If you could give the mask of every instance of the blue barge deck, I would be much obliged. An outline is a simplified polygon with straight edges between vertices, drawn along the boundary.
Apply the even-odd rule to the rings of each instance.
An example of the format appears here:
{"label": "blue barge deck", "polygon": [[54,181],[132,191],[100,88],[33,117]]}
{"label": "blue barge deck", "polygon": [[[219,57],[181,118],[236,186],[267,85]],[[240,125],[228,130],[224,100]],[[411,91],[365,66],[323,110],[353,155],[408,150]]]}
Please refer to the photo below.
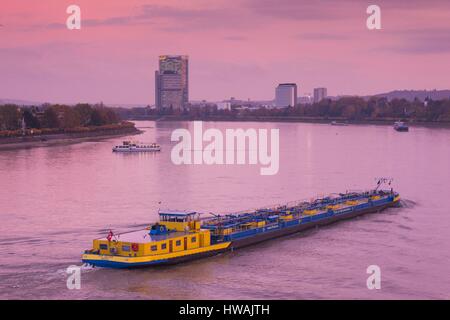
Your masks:
{"label": "blue barge deck", "polygon": [[253,212],[231,215],[220,216],[204,219],[201,228],[211,230],[211,243],[231,242],[229,249],[235,249],[270,239],[298,232],[316,226],[329,224],[341,220],[348,219],[363,214],[381,211],[388,207],[396,206],[401,198],[397,192],[380,190],[357,193],[351,193],[341,194],[335,197],[328,197],[308,202],[300,202],[268,209],[260,209]]}

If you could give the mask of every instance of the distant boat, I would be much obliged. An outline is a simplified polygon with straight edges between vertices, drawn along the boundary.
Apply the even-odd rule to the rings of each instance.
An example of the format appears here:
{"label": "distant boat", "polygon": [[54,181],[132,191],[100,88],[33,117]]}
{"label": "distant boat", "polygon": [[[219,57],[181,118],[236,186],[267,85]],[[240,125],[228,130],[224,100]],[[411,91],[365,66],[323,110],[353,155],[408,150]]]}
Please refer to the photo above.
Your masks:
{"label": "distant boat", "polygon": [[348,126],[348,123],[344,122],[331,121],[333,122],[329,123],[334,126]]}
{"label": "distant boat", "polygon": [[405,123],[401,121],[398,121],[394,123],[394,128],[396,131],[403,132],[407,132],[409,131],[409,127]]}
{"label": "distant boat", "polygon": [[113,153],[114,152],[156,152],[161,150],[161,146],[155,143],[145,144],[134,142],[127,141],[123,141],[123,145],[118,145],[112,148]]}

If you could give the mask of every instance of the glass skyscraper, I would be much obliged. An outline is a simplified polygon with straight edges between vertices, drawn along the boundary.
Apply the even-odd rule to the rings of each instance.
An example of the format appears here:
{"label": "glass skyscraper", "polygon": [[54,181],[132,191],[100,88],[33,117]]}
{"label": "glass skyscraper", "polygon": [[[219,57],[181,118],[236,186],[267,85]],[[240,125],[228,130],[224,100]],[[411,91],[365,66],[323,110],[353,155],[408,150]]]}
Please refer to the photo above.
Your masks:
{"label": "glass skyscraper", "polygon": [[189,100],[188,87],[188,56],[182,55],[163,55],[159,57],[159,71],[155,71],[155,101],[156,107],[160,109],[165,108],[181,109],[187,105]]}

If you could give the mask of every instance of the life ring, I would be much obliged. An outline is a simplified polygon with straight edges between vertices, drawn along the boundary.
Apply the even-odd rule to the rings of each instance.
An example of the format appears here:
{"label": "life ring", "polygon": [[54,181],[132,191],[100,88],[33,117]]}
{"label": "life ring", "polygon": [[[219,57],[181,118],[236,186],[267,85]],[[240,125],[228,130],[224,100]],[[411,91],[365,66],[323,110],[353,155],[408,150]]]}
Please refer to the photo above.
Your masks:
{"label": "life ring", "polygon": [[139,244],[135,243],[133,243],[132,246],[131,245],[133,251],[137,252],[139,249]]}

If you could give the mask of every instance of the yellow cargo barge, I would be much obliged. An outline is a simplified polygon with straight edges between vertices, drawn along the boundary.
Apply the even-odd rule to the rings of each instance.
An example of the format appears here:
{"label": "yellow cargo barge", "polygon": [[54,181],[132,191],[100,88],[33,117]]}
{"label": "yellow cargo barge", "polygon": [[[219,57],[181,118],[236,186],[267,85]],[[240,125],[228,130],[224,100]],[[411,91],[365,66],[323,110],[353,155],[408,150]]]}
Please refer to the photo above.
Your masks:
{"label": "yellow cargo barge", "polygon": [[226,250],[229,246],[231,242],[225,242],[213,244],[210,243],[211,236],[209,230],[200,229],[200,219],[197,212],[159,211],[160,221],[147,229],[114,235],[111,232],[107,237],[93,240],[93,249],[85,251],[82,257],[82,261],[96,266],[122,268],[144,266],[159,264],[177,263],[206,256],[210,256]]}
{"label": "yellow cargo barge", "polygon": [[164,211],[159,212],[160,221],[150,226],[146,229],[114,235],[111,230],[107,237],[94,240],[92,249],[86,250],[82,257],[83,262],[103,267],[125,268],[176,263],[217,254],[224,251],[236,249],[278,237],[294,233],[314,227],[328,224],[338,221],[355,217],[363,214],[379,212],[387,208],[399,205],[400,195],[392,190],[380,190],[376,189],[363,192],[349,192],[341,194],[336,194],[308,202],[300,201],[292,204],[260,209],[239,214],[213,215],[214,217],[200,219],[200,214],[196,212]]}

